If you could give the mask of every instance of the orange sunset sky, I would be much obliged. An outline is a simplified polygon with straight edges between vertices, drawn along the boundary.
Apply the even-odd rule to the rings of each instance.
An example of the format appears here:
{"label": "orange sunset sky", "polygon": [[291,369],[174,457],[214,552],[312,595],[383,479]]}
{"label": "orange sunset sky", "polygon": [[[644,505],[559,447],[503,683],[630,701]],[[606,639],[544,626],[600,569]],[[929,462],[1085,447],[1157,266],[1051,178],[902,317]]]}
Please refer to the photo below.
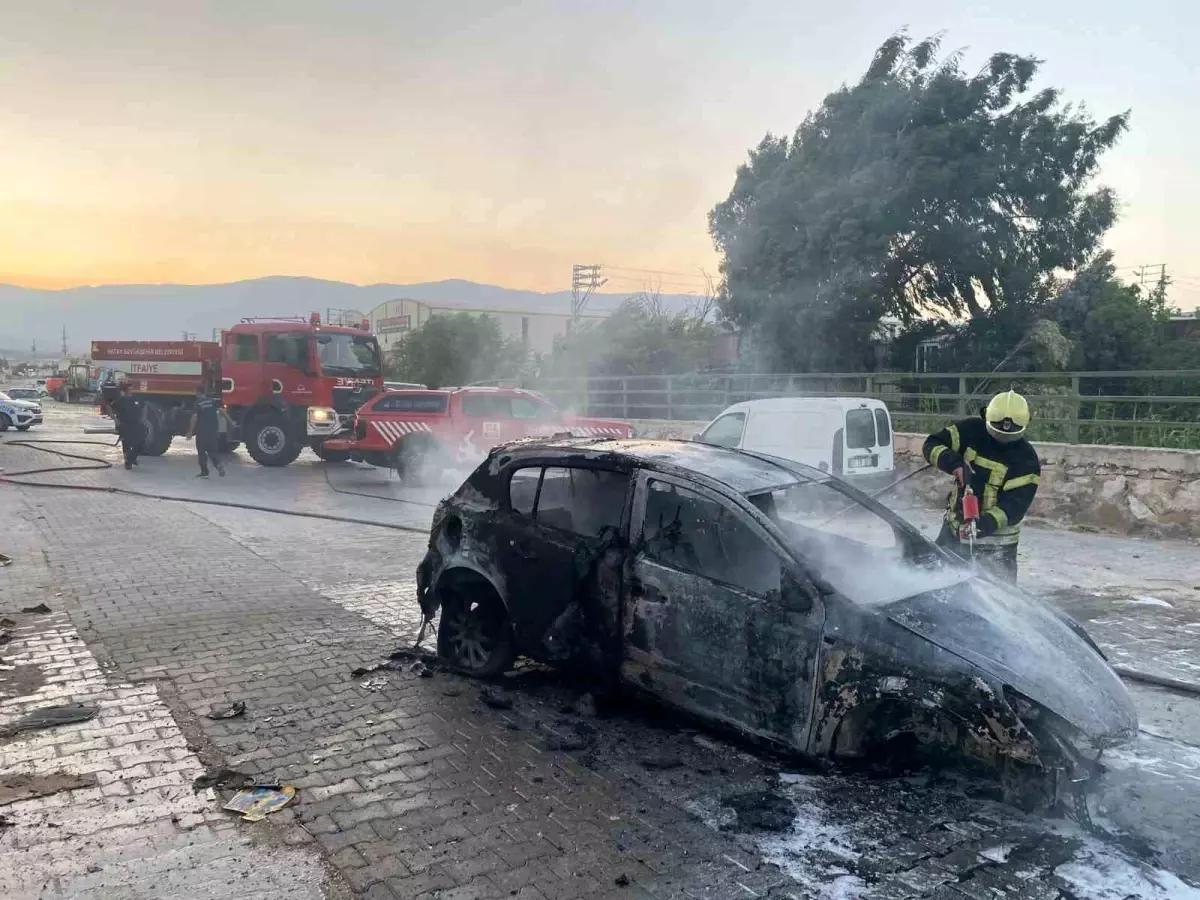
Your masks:
{"label": "orange sunset sky", "polygon": [[[461,278],[541,291],[569,288],[571,263],[589,262],[679,273],[661,278],[665,290],[696,288],[700,271],[717,269],[704,214],[729,191],[738,163],[767,130],[790,132],[827,92],[861,75],[875,46],[900,26],[919,36],[946,29],[945,48],[964,47],[968,66],[1001,48],[1045,58],[1044,79],[1099,116],[1132,108],[1133,130],[1105,161],[1103,180],[1119,191],[1125,211],[1109,242],[1123,267],[1164,263],[1178,280],[1174,302],[1189,308],[1200,304],[1200,264],[1192,262],[1200,184],[1193,161],[1198,128],[1190,110],[1198,80],[1188,35],[1198,16],[1180,3],[1040,0],[981,3],[920,0],[898,7],[878,0],[823,4],[776,0],[614,3],[378,0],[245,2],[7,0],[0,13],[0,281],[44,288],[110,282],[215,282],[277,274],[305,275],[363,283]],[[648,276],[615,273],[609,289],[633,288]]]}

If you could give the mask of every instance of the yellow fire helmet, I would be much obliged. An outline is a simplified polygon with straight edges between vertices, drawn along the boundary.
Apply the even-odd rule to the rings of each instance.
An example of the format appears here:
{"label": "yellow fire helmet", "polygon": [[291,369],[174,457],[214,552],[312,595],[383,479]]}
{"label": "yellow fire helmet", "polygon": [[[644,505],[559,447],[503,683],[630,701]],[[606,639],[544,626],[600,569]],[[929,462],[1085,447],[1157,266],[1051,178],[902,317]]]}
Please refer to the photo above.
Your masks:
{"label": "yellow fire helmet", "polygon": [[1014,391],[1010,390],[994,396],[987,406],[985,414],[986,429],[995,439],[1003,443],[1013,442],[1022,438],[1030,420],[1030,411],[1026,399]]}

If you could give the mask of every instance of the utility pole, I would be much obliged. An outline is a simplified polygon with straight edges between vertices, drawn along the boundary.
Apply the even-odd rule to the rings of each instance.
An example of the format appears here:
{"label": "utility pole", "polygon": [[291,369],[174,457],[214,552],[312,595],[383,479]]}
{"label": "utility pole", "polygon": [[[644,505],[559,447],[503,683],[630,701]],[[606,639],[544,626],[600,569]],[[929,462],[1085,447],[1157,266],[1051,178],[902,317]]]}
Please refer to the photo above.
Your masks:
{"label": "utility pole", "polygon": [[1166,263],[1144,265],[1138,267],[1136,271],[1139,285],[1145,286],[1148,282],[1153,285],[1157,284],[1166,279]]}
{"label": "utility pole", "polygon": [[578,321],[589,299],[596,290],[607,282],[607,278],[601,277],[601,265],[581,265],[577,264],[572,266],[572,319]]}
{"label": "utility pole", "polygon": [[62,339],[61,354],[64,359],[68,356],[67,333],[65,323],[62,329]]}
{"label": "utility pole", "polygon": [[32,341],[31,351],[32,355],[32,359],[36,368],[37,354],[36,337]]}

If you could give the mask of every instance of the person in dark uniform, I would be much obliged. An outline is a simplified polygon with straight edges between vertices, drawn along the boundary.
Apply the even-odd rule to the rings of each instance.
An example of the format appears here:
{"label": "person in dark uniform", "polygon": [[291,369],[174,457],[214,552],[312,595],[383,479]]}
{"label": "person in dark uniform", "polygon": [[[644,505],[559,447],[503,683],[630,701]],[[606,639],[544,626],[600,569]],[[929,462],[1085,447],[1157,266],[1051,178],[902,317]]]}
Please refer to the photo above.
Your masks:
{"label": "person in dark uniform", "polygon": [[144,409],[142,401],[131,394],[129,381],[122,381],[117,391],[117,396],[109,403],[113,416],[116,421],[124,458],[124,468],[129,470],[138,465],[138,457],[145,438]]}
{"label": "person in dark uniform", "polygon": [[224,477],[226,472],[218,456],[220,425],[220,419],[226,415],[219,399],[210,397],[202,385],[196,388],[195,411],[192,416],[187,435],[189,439],[194,433],[200,470],[198,477],[205,478],[209,477],[208,463],[210,460],[220,476]]}
{"label": "person in dark uniform", "polygon": [[[930,464],[955,478],[937,544],[964,559],[972,556],[991,572],[1013,583],[1017,580],[1017,557],[1021,523],[1035,497],[1040,479],[1040,461],[1034,448],[1024,436],[1031,417],[1026,399],[1012,390],[995,396],[978,417],[961,420],[928,436],[923,447],[923,455]],[[969,486],[980,502],[973,549],[970,545],[969,524],[963,520],[961,503],[964,487]]]}

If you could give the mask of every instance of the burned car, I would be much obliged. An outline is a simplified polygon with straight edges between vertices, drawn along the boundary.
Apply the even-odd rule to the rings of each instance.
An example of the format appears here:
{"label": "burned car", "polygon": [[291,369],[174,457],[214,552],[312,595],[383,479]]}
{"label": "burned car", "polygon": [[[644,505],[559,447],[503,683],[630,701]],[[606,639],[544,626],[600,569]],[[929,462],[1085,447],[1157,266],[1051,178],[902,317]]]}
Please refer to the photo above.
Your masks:
{"label": "burned car", "polygon": [[428,552],[418,570],[418,599],[427,619],[440,609],[439,654],[462,672],[485,677],[508,669],[517,654],[581,669],[609,685],[631,689],[759,740],[820,760],[883,758],[922,750],[957,755],[987,764],[1012,783],[1063,799],[1063,787],[1086,779],[1104,748],[1132,740],[1138,723],[1128,692],[1082,627],[1054,608],[1014,587],[996,582],[940,550],[907,522],[835,477],[790,461],[692,442],[639,440],[565,439],[499,446],[435,513]]}

